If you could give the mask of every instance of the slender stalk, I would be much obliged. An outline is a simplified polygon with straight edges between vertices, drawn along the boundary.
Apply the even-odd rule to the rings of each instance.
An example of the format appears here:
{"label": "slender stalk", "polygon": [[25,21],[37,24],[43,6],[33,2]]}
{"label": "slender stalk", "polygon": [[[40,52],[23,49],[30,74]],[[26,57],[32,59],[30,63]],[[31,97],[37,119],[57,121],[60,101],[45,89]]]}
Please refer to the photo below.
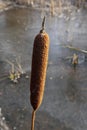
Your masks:
{"label": "slender stalk", "polygon": [[42,28],[44,31],[45,23],[45,15],[42,22]]}
{"label": "slender stalk", "polygon": [[42,22],[42,30],[41,28],[40,33],[43,33],[45,26],[45,15]]}
{"label": "slender stalk", "polygon": [[35,118],[35,112],[37,111],[33,110],[32,112],[32,116],[31,125],[31,130],[34,130],[34,126]]}

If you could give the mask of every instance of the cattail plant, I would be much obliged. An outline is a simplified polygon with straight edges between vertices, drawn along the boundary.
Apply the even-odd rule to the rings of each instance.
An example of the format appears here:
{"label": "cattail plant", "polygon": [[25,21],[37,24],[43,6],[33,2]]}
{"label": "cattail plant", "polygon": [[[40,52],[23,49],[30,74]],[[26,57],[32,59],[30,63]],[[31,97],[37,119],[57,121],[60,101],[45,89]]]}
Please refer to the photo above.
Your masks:
{"label": "cattail plant", "polygon": [[34,43],[33,52],[32,59],[31,74],[30,89],[30,101],[33,108],[32,117],[31,126],[31,130],[34,130],[34,126],[35,114],[36,110],[38,109],[42,102],[44,92],[45,80],[46,76],[46,72],[48,60],[49,44],[49,37],[47,33],[46,33],[44,29],[45,17],[44,18],[42,24],[42,28],[35,38]]}

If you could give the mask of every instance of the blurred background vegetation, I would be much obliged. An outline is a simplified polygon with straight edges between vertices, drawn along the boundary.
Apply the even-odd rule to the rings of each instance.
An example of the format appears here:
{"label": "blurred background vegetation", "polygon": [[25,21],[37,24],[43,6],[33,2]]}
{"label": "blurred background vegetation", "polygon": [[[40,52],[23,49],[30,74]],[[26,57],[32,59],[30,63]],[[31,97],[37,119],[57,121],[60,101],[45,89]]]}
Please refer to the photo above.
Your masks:
{"label": "blurred background vegetation", "polygon": [[36,4],[42,4],[40,5],[46,4],[47,6],[51,6],[48,4],[54,4],[56,6],[62,5],[61,6],[69,4],[69,3],[77,6],[78,7],[86,5],[85,4],[86,1],[87,3],[87,0],[3,0],[5,1],[9,1],[16,2],[18,4],[27,4],[28,5],[33,4],[31,5]]}

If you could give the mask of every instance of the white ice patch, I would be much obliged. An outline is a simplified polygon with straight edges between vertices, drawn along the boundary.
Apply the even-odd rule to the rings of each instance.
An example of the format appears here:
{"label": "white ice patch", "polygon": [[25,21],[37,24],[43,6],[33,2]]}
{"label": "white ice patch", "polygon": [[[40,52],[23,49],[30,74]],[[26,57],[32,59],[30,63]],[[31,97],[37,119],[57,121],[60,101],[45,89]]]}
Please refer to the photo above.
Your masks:
{"label": "white ice patch", "polygon": [[2,109],[0,107],[0,130],[10,130],[6,123],[5,118],[2,113]]}

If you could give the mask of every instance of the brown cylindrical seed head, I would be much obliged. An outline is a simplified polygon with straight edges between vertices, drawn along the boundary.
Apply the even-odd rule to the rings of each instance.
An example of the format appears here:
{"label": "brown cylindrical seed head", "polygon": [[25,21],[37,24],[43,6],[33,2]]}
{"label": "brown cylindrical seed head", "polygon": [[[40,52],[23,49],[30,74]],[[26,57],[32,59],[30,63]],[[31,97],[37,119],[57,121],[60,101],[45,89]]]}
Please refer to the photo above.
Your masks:
{"label": "brown cylindrical seed head", "polygon": [[33,53],[32,58],[32,63],[31,74],[30,89],[30,98],[31,104],[34,110],[37,110],[41,103],[43,98],[44,88],[45,84],[46,72],[48,60],[49,43],[49,37],[47,33],[43,31],[41,31],[36,37],[34,41]]}

